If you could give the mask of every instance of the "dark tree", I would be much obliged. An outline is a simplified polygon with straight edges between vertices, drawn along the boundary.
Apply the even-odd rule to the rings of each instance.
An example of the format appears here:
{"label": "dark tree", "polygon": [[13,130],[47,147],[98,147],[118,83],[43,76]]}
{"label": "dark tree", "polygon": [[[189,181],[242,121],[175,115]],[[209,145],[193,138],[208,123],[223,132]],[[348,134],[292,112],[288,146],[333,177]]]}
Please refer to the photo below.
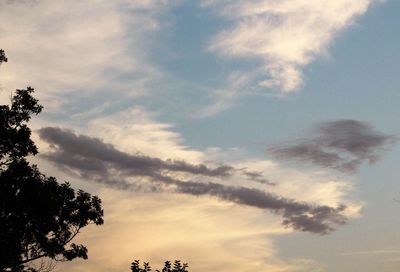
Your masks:
{"label": "dark tree", "polygon": [[0,64],[3,62],[7,62],[8,60],[5,55],[5,53],[3,49],[0,49]]}
{"label": "dark tree", "polygon": [[[187,267],[188,269],[188,264],[184,263],[182,264],[180,260],[176,260],[175,259],[174,264],[172,269],[172,265],[170,261],[166,261],[163,268],[161,272],[188,272]],[[140,265],[140,261],[139,260],[135,260],[131,265],[131,271],[134,272],[150,272],[152,271],[150,266],[148,262],[144,262],[143,265],[143,269]],[[156,272],[160,272],[161,271],[159,270],[155,270]]]}
{"label": "dark tree", "polygon": [[[81,229],[89,224],[103,225],[103,212],[100,199],[81,190],[76,191],[67,183],[59,184],[55,177],[47,177],[39,171],[36,165],[31,165],[26,158],[30,155],[36,155],[38,151],[36,146],[31,139],[31,131],[27,125],[32,115],[38,115],[43,108],[32,95],[34,88],[28,87],[27,89],[17,90],[10,105],[0,105],[0,271],[37,271],[30,266],[30,262],[46,257],[56,261],[68,261],[78,258],[87,259],[87,248],[83,245],[71,243]],[[7,60],[4,55],[4,51],[0,51],[0,57],[2,61]]]}
{"label": "dark tree", "polygon": [[166,261],[162,270],[162,272],[171,272],[172,270],[172,266],[170,261]]}
{"label": "dark tree", "polygon": [[131,271],[134,272],[139,272],[143,271],[141,269],[139,260],[133,260],[135,261],[131,263]]}

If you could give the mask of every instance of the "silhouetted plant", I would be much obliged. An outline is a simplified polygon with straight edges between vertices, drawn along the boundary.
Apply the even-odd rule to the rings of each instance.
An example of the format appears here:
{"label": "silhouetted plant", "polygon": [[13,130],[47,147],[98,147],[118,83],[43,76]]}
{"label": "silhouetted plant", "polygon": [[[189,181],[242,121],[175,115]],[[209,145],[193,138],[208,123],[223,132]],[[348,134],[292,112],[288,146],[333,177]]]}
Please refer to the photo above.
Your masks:
{"label": "silhouetted plant", "polygon": [[7,62],[8,60],[6,56],[5,57],[5,53],[3,49],[0,49],[0,64],[3,62]]}
{"label": "silhouetted plant", "polygon": [[187,272],[188,264],[186,263],[181,264],[181,261],[177,260],[174,263],[174,267],[173,272]]}
{"label": "silhouetted plant", "polygon": [[140,263],[139,260],[134,260],[131,264],[131,271],[134,272],[140,272],[142,271],[140,267]]}
{"label": "silhouetted plant", "polygon": [[[38,115],[43,108],[32,95],[34,89],[30,87],[26,89],[16,90],[16,95],[12,98],[11,105],[0,105],[0,271],[39,271],[28,263],[46,257],[56,261],[68,261],[78,258],[87,259],[87,248],[83,245],[71,243],[81,229],[89,224],[103,225],[103,212],[100,199],[81,190],[75,192],[68,183],[59,184],[55,177],[47,177],[39,171],[36,165],[31,165],[25,157],[38,154],[37,147],[31,139],[31,131],[27,125],[32,115]],[[6,61],[3,49],[0,53],[1,60]]]}
{"label": "silhouetted plant", "polygon": [[171,272],[172,270],[172,266],[170,261],[166,261],[164,265],[164,269],[163,267],[162,272]]}
{"label": "silhouetted plant", "polygon": [[[180,260],[176,260],[175,259],[174,264],[172,269],[172,265],[170,261],[166,261],[163,268],[162,268],[161,272],[188,272],[187,267],[188,269],[188,265],[189,264],[185,263],[182,264]],[[140,265],[140,261],[138,260],[134,260],[131,265],[131,271],[134,272],[148,272],[152,271],[150,266],[148,262],[144,262],[143,265],[143,269]],[[155,270],[155,272],[160,272],[160,270]]]}

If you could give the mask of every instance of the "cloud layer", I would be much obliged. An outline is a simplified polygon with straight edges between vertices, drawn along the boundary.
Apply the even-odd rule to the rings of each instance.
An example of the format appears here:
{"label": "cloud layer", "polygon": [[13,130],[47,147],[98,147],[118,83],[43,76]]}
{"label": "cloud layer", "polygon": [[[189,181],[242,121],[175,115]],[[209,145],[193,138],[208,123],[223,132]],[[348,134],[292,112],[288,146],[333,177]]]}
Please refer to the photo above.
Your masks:
{"label": "cloud layer", "polygon": [[1,1],[0,6],[1,25],[0,30],[1,46],[6,52],[10,62],[2,68],[1,87],[6,90],[5,99],[9,97],[9,91],[29,85],[39,89],[38,98],[47,105],[46,110],[58,113],[63,110],[82,112],[82,106],[78,110],[77,104],[85,104],[86,111],[94,107],[98,108],[109,102],[109,97],[116,103],[122,98],[136,97],[150,91],[147,86],[160,80],[161,74],[149,60],[146,52],[152,42],[152,35],[161,28],[158,20],[159,16],[168,6],[167,1],[148,1],[144,0],[132,1],[121,0],[111,1],[96,1],[96,4],[79,1],[56,2],[47,0],[39,1]]}
{"label": "cloud layer", "polygon": [[373,163],[378,160],[382,152],[392,144],[397,139],[393,136],[384,134],[373,129],[369,124],[355,120],[337,120],[317,124],[310,135],[302,139],[295,140],[294,143],[285,143],[272,146],[269,150],[273,156],[279,159],[310,163],[314,165],[335,169],[348,173],[355,173],[363,162]]}
{"label": "cloud layer", "polygon": [[258,85],[268,88],[274,88],[284,92],[290,92],[298,90],[304,82],[302,69],[321,55],[326,55],[330,45],[337,34],[352,25],[357,17],[365,13],[370,5],[375,0],[338,0],[334,1],[320,0],[255,0],[251,1],[237,0],[218,1],[210,0],[205,0],[202,5],[215,8],[220,15],[231,21],[231,27],[219,33],[212,41],[209,48],[223,56],[239,58],[251,58],[259,63],[259,72],[264,78]]}
{"label": "cloud layer", "polygon": [[[194,165],[184,161],[168,160],[163,160],[139,154],[129,154],[116,150],[112,145],[104,143],[99,139],[81,135],[77,135],[71,131],[52,127],[48,127],[39,130],[40,137],[52,146],[53,151],[44,155],[49,160],[61,167],[73,172],[84,178],[108,185],[115,188],[124,189],[161,191],[170,190],[181,193],[198,196],[204,195],[213,196],[225,201],[268,210],[284,217],[283,225],[299,230],[322,234],[326,234],[333,230],[335,225],[340,225],[346,223],[346,218],[342,213],[346,207],[342,205],[337,208],[309,204],[269,193],[259,189],[227,185],[212,181],[203,181],[217,178],[222,179],[232,176],[235,169],[231,166],[224,165],[216,167],[210,167],[203,164]],[[259,172],[245,176],[260,179]]]}

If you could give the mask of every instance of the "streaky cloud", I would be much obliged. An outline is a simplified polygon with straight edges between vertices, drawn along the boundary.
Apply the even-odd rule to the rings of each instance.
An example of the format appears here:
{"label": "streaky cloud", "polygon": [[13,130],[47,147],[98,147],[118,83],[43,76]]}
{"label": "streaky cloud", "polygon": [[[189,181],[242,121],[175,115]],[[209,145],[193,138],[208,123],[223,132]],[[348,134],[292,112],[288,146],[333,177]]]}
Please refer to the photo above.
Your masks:
{"label": "streaky cloud", "polygon": [[[334,230],[334,226],[345,224],[347,219],[342,213],[346,208],[343,204],[336,208],[323,205],[316,205],[298,201],[289,198],[281,197],[263,190],[241,186],[234,186],[213,182],[198,181],[198,177],[210,179],[223,179],[229,177],[236,171],[260,182],[267,182],[259,172],[250,172],[227,165],[212,168],[203,164],[191,164],[181,160],[163,160],[139,154],[130,154],[117,150],[110,144],[104,143],[101,139],[76,134],[72,131],[54,127],[46,127],[38,131],[40,137],[51,145],[52,151],[42,155],[61,169],[76,173],[82,178],[90,180],[112,187],[123,190],[150,191],[169,191],[197,196],[211,196],[226,201],[242,205],[268,210],[283,217],[282,225],[297,230],[320,234],[326,234]],[[186,174],[184,180],[179,174]]]}
{"label": "streaky cloud", "polygon": [[228,186],[216,183],[187,182],[180,182],[178,186],[178,191],[184,193],[195,195],[210,195],[239,204],[255,207],[272,211],[273,212],[282,215],[284,219],[282,224],[287,227],[291,227],[296,230],[304,231],[321,234],[327,234],[335,229],[330,225],[340,225],[346,223],[346,217],[340,213],[346,209],[344,205],[334,208],[327,206],[314,206],[306,203],[298,202],[292,199],[285,198],[257,189],[244,187]]}
{"label": "streaky cloud", "polygon": [[274,145],[268,149],[275,158],[286,160],[293,160],[312,164],[317,166],[335,169],[347,173],[355,173],[359,168],[363,162],[374,163],[381,157],[382,152],[390,146],[396,141],[396,137],[392,135],[387,135],[377,131],[367,123],[349,119],[338,120],[319,123],[315,125],[310,134],[303,138],[295,140],[293,143],[283,143]]}
{"label": "streaky cloud", "polygon": [[263,174],[260,172],[253,171],[249,171],[245,169],[240,169],[241,171],[241,175],[242,175],[246,177],[250,180],[254,181],[258,183],[265,184],[273,186],[277,185],[276,184],[265,178]]}
{"label": "streaky cloud", "polygon": [[152,176],[161,171],[165,171],[189,173],[194,175],[198,175],[216,177],[223,177],[230,176],[234,168],[230,166],[224,165],[215,168],[211,168],[203,164],[194,165],[184,161],[170,160],[162,160],[158,158],[154,158],[140,154],[129,154],[116,150],[111,144],[107,144],[99,139],[81,135],[76,135],[71,131],[63,130],[59,128],[49,127],[38,130],[42,139],[50,143],[58,145],[61,150],[52,154],[47,154],[56,161],[66,165],[77,166],[78,163],[81,168],[97,170],[104,169],[110,164],[118,167],[118,169],[126,171],[132,175]]}

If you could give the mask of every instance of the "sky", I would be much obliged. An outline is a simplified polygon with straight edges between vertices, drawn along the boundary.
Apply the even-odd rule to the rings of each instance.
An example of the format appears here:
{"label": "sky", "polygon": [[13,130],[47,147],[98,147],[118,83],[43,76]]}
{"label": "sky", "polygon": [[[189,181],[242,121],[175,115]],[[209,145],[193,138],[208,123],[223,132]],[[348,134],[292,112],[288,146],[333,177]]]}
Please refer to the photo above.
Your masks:
{"label": "sky", "polygon": [[55,271],[127,271],[134,258],[149,261],[156,269],[165,260],[179,259],[189,263],[190,271],[347,272],[397,272],[400,261],[399,211],[400,207],[398,123],[400,96],[400,29],[399,24],[400,2],[395,0],[200,0],[196,1],[142,0],[89,1],[3,0],[0,4],[0,48],[5,50],[9,61],[0,67],[0,103],[8,103],[13,90],[32,86],[45,110],[30,123],[40,154],[30,159],[43,172],[100,197],[103,202],[105,224],[101,227],[89,226],[76,238],[89,248],[89,259],[58,264]]}

